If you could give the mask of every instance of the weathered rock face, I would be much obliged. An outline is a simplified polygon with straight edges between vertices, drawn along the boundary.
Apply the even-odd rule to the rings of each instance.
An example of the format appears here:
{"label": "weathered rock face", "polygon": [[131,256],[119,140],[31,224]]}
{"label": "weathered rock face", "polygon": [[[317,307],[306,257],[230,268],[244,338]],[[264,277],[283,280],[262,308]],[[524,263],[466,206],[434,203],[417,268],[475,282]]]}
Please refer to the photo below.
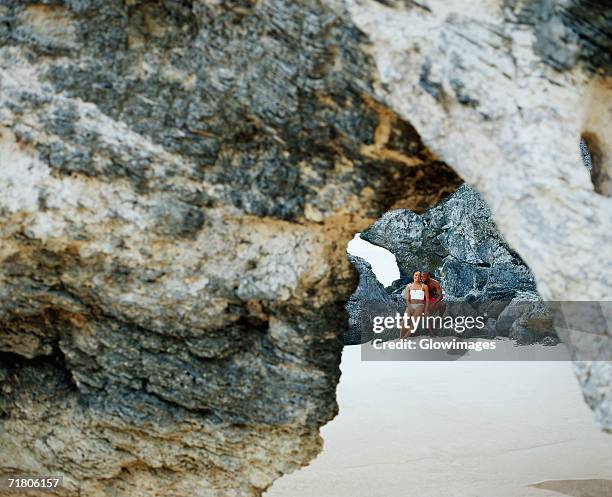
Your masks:
{"label": "weathered rock face", "polygon": [[[466,11],[465,2],[433,0],[422,5],[411,2],[388,2],[390,6],[375,1],[343,2],[358,25],[369,37],[380,75],[379,94],[402,115],[410,119],[425,141],[479,191],[491,209],[494,220],[507,241],[522,257],[534,273],[540,291],[545,298],[564,298],[570,290],[587,298],[611,299],[612,253],[601,254],[599,248],[610,244],[612,199],[597,192],[580,160],[579,149],[580,136],[597,116],[609,116],[610,99],[604,98],[607,79],[592,74],[590,67],[594,64],[604,73],[610,70],[608,50],[598,51],[587,67],[579,61],[592,56],[591,46],[611,47],[607,31],[598,29],[602,22],[609,27],[609,11],[593,2],[543,2],[541,16],[531,12],[537,3],[493,1],[474,3]],[[595,31],[575,45],[565,43],[568,37],[578,39],[587,25]],[[595,259],[602,270],[587,280],[581,276],[590,271]],[[592,128],[592,133],[599,133],[602,148],[606,129]],[[541,46],[546,44],[556,56],[543,55]],[[568,66],[562,68],[553,61],[565,57]],[[595,161],[603,170],[608,167],[600,155]]]}
{"label": "weathered rock face", "polygon": [[[249,2],[81,0],[1,1],[0,6],[0,256],[1,390],[0,471],[46,474],[64,472],[68,495],[256,496],[275,478],[308,462],[321,447],[317,428],[334,415],[341,332],[346,324],[343,305],[357,281],[344,252],[347,241],[388,209],[425,210],[457,187],[461,180],[422,144],[412,122],[430,146],[483,193],[503,234],[533,269],[539,288],[550,298],[574,287],[587,297],[610,298],[610,254],[597,251],[598,267],[589,284],[574,282],[593,262],[592,252],[610,243],[609,199],[594,192],[587,174],[572,161],[580,131],[580,109],[589,109],[583,135],[595,153],[593,183],[600,193],[608,192],[608,146],[599,116],[608,91],[601,81],[592,86],[585,105],[586,74],[577,66],[556,73],[533,49],[535,26],[506,21],[497,15],[499,3],[474,4],[470,14],[455,2],[433,2],[431,7],[388,8],[373,2],[325,3],[275,0]],[[593,368],[580,377],[597,383],[598,397],[588,391],[587,400],[600,410],[609,397],[609,383]]]}
{"label": "weathered rock face", "polygon": [[319,426],[333,417],[342,332],[347,323],[342,307],[357,281],[345,255],[345,243],[389,207],[423,210],[457,187],[461,180],[423,146],[411,126],[373,99],[371,58],[362,50],[363,35],[329,9],[315,2],[216,2],[83,0],[38,2],[0,2],[0,238],[1,399],[0,472],[64,474],[68,494],[256,496],[277,477],[307,463],[320,449]]}
{"label": "weathered rock face", "polygon": [[[343,337],[344,345],[354,345],[364,343],[374,338],[370,324],[374,315],[386,315],[393,316],[397,312],[403,313],[405,306],[405,299],[401,297],[397,298],[388,294],[384,287],[376,278],[369,263],[362,258],[349,254],[348,259],[359,274],[359,282],[357,288],[349,298],[345,307],[348,317],[348,325]],[[387,337],[379,335],[379,339]]]}
{"label": "weathered rock face", "polygon": [[359,316],[375,310],[391,315],[404,310],[406,285],[412,281],[412,273],[416,270],[428,270],[440,281],[447,302],[453,302],[447,310],[450,314],[476,312],[477,316],[487,314],[491,336],[511,337],[519,344],[529,344],[555,337],[551,314],[537,293],[534,280],[529,269],[518,255],[507,244],[495,226],[488,207],[474,189],[465,184],[438,205],[419,215],[405,208],[388,212],[360,235],[364,240],[389,250],[397,260],[401,277],[382,293],[382,286],[363,262],[349,258],[360,274],[360,285],[349,301],[349,331],[345,336],[345,344],[361,343],[370,339],[364,333],[368,326],[357,329]]}
{"label": "weathered rock face", "polygon": [[387,212],[361,235],[364,240],[387,249],[395,255],[403,284],[417,270],[429,270],[438,278],[446,295],[463,298],[469,295],[478,298],[511,300],[517,291],[535,291],[535,283],[529,270],[522,260],[507,244],[499,233],[491,217],[490,211],[477,192],[467,185],[462,185],[457,191],[435,207],[420,215],[405,209]]}
{"label": "weathered rock face", "polygon": [[[609,179],[612,175],[611,130],[612,118],[611,10],[606,2],[571,0],[538,2],[502,0],[467,2],[458,0],[396,1],[352,0],[328,0],[340,11],[346,11],[368,38],[379,75],[377,91],[388,105],[413,124],[425,143],[482,194],[502,235],[531,268],[543,299],[564,300],[569,294],[580,300],[612,300],[612,251],[601,249],[612,244],[612,202]],[[609,369],[600,363],[582,365],[579,374],[587,402],[597,411],[609,408],[612,397]],[[594,157],[591,176],[580,163],[579,142],[582,136]],[[608,417],[598,416],[606,428],[612,430]]]}

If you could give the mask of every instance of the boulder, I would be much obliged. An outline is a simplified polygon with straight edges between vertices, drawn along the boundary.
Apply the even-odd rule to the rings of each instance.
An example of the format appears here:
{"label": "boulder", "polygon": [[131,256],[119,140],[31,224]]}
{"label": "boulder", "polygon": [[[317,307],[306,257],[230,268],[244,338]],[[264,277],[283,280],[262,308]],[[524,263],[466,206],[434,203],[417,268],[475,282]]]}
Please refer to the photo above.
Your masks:
{"label": "boulder", "polygon": [[545,302],[539,301],[512,323],[509,333],[509,337],[514,339],[518,344],[525,345],[536,343],[543,343],[547,345],[552,345],[560,342],[555,332],[553,314],[550,308]]}
{"label": "boulder", "polygon": [[439,280],[446,295],[481,300],[510,301],[518,291],[536,291],[534,279],[529,269],[519,256],[509,247],[496,227],[489,209],[478,193],[468,185],[464,184],[438,205],[420,215],[408,210],[398,210],[386,213],[360,235],[364,240],[387,249],[395,255],[402,277],[391,284],[391,291],[395,291],[410,282],[412,272],[417,269],[428,270]]}
{"label": "boulder", "polygon": [[[405,306],[405,300],[388,294],[383,286],[376,278],[369,263],[362,258],[349,254],[348,259],[359,273],[359,283],[357,289],[350,297],[345,307],[347,312],[349,321],[347,330],[344,335],[344,345],[354,345],[369,342],[374,336],[372,324],[374,316],[394,316],[396,312],[403,313]],[[388,338],[389,333],[377,335],[377,338]]]}
{"label": "boulder", "polygon": [[521,292],[513,298],[499,315],[497,319],[496,326],[497,334],[500,336],[509,336],[512,327],[514,323],[525,315],[527,315],[533,310],[537,308],[541,302],[539,295],[533,292]]}

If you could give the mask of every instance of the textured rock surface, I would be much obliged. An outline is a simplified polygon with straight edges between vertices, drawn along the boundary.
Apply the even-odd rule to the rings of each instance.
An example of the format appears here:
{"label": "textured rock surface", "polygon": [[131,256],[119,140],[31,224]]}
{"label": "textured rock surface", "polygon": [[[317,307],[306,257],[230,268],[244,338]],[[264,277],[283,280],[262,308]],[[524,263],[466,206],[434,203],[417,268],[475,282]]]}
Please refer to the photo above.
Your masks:
{"label": "textured rock surface", "polygon": [[[536,342],[554,343],[559,340],[555,335],[551,311],[542,301],[537,293],[533,276],[521,258],[508,246],[492,221],[489,209],[475,190],[465,184],[438,205],[419,215],[405,208],[388,212],[360,235],[364,240],[389,250],[398,262],[401,277],[385,289],[375,278],[368,263],[358,258],[348,256],[360,275],[359,287],[348,301],[349,329],[345,337],[345,344],[361,343],[372,339],[365,332],[371,328],[367,315],[376,313],[390,315],[404,311],[406,285],[412,281],[412,272],[417,269],[428,269],[440,282],[445,293],[446,315],[487,315],[487,336],[511,337],[519,344],[526,345]],[[445,334],[445,330],[436,330],[440,334]],[[360,329],[360,318],[365,320]]]}
{"label": "textured rock surface", "polygon": [[[612,251],[601,249],[612,244],[612,202],[609,178],[612,171],[611,134],[612,118],[611,10],[608,3],[583,0],[542,1],[502,0],[467,2],[459,0],[431,0],[421,1],[329,0],[339,11],[345,9],[369,39],[379,75],[377,92],[392,108],[414,125],[426,144],[483,195],[503,236],[531,268],[543,299],[564,300],[569,294],[580,300],[612,300]],[[595,363],[581,366],[580,377],[587,402],[596,410],[609,409],[612,393],[609,367]],[[582,135],[594,156],[591,176],[580,163],[579,142]],[[608,417],[599,416],[607,429],[612,430]]]}
{"label": "textured rock surface", "polygon": [[414,270],[429,270],[438,278],[446,295],[465,298],[468,294],[475,298],[500,299],[511,300],[517,291],[535,291],[535,283],[529,270],[522,260],[506,243],[496,228],[488,208],[476,191],[467,185],[462,185],[458,190],[437,206],[420,215],[405,209],[388,212],[361,234],[362,238],[371,243],[385,248],[395,255],[403,282],[410,279]]}
{"label": "textured rock surface", "polygon": [[515,296],[500,313],[496,321],[496,334],[500,336],[508,336],[518,343],[527,345],[538,342],[548,345],[555,345],[559,343],[559,339],[555,333],[553,310],[543,301],[536,292],[520,291]]}
{"label": "textured rock surface", "polygon": [[[565,47],[573,53],[571,66],[560,71],[537,47],[543,42],[542,32],[571,16],[562,5],[593,7],[592,18],[606,20],[594,2],[541,2],[560,14],[549,18],[549,24],[538,24],[538,16],[529,16],[529,3],[496,1],[473,3],[466,12],[464,1],[430,1],[420,6],[413,2],[388,2],[392,7],[368,0],[361,2],[345,2],[356,22],[369,36],[381,79],[378,90],[394,108],[413,123],[425,141],[479,191],[491,209],[495,222],[510,245],[518,251],[534,273],[540,291],[545,298],[563,298],[570,289],[586,298],[611,299],[612,253],[601,254],[598,248],[610,244],[612,219],[609,215],[612,199],[595,192],[587,171],[580,163],[579,142],[584,123],[595,116],[609,116],[607,107],[601,106],[595,111],[588,106],[603,89],[606,80],[594,76],[579,62],[584,50],[577,46]],[[572,25],[560,24],[559,36],[579,33],[579,16]],[[609,69],[609,51],[601,51],[593,62],[604,71]],[[580,276],[591,269],[595,256],[601,269],[587,281]],[[558,48],[561,58],[564,44],[550,42],[549,49]]]}
{"label": "textured rock surface", "polygon": [[580,382],[583,386],[584,395],[585,399],[593,409],[597,422],[608,431],[612,433],[612,402],[609,392],[610,388],[610,379],[612,376],[612,364],[609,362],[602,362],[593,363],[585,362],[575,362],[574,369]]}
{"label": "textured rock surface", "polygon": [[362,49],[364,38],[351,24],[316,2],[226,2],[87,0],[24,2],[0,1],[0,351],[0,424],[0,472],[66,474],[67,493],[86,495],[206,495],[223,497],[257,495],[274,479],[307,463],[321,448],[318,427],[334,416],[342,331],[347,326],[343,306],[357,280],[345,254],[346,242],[388,208],[425,209],[456,188],[460,178],[425,149],[411,126],[373,99],[371,58]]}
{"label": "textured rock surface", "polygon": [[[530,344],[554,334],[551,315],[537,293],[534,280],[529,269],[518,255],[508,246],[493,222],[489,208],[474,189],[465,184],[438,205],[419,215],[405,208],[388,212],[360,235],[364,240],[389,250],[397,260],[401,277],[392,284],[382,296],[376,285],[382,286],[360,261],[350,260],[360,273],[360,286],[348,302],[361,301],[362,305],[354,304],[347,307],[351,325],[365,301],[377,301],[377,309],[387,309],[392,314],[396,312],[397,302],[405,300],[405,286],[412,281],[412,271],[428,269],[440,282],[447,302],[453,302],[448,312],[459,315],[475,313],[499,321],[490,324],[492,334],[513,338],[520,344]],[[349,344],[359,334],[350,327]]]}
{"label": "textured rock surface", "polygon": [[[397,312],[403,313],[405,306],[405,301],[403,297],[397,298],[388,294],[383,285],[377,280],[370,264],[362,258],[349,254],[348,259],[359,274],[359,280],[358,287],[349,298],[345,307],[348,315],[348,326],[343,338],[344,345],[354,345],[367,342],[374,337],[371,326],[372,317],[376,315],[386,315],[393,316]],[[380,339],[388,337],[379,335]]]}
{"label": "textured rock surface", "polygon": [[[573,289],[588,298],[611,299],[611,253],[599,250],[610,243],[609,145],[605,140],[606,81],[592,83],[576,61],[586,58],[598,69],[607,63],[605,32],[608,21],[601,8],[567,10],[533,13],[505,1],[475,2],[466,11],[464,2],[361,2],[229,1],[48,0],[41,2],[2,0],[0,4],[0,254],[1,390],[0,470],[66,475],[67,493],[87,495],[206,495],[223,497],[257,495],[275,478],[306,463],[321,448],[318,427],[334,415],[344,303],[356,282],[345,253],[345,243],[387,209],[407,208],[420,213],[457,187],[461,180],[435,157],[441,156],[484,195],[504,236],[533,269],[540,291],[553,298]],[[609,371],[586,364],[581,372],[587,399],[604,420],[610,407]],[[578,162],[578,137],[582,133],[594,156],[592,181]],[[567,31],[563,23],[587,12],[586,22]],[[421,143],[414,125],[437,156]],[[566,44],[565,34],[575,33],[574,44]],[[596,253],[599,271],[589,272]],[[588,286],[577,278],[592,273]]]}
{"label": "textured rock surface", "polygon": [[497,318],[496,325],[497,333],[502,336],[509,336],[514,323],[523,316],[528,314],[531,309],[538,305],[540,300],[537,294],[529,292],[521,292],[516,298],[509,302],[507,306],[501,311]]}

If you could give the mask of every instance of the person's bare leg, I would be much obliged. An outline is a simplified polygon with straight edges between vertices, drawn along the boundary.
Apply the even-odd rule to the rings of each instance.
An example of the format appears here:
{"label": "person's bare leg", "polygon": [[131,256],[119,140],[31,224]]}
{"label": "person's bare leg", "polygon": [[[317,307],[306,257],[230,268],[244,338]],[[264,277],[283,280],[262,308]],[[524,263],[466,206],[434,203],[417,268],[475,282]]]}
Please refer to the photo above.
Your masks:
{"label": "person's bare leg", "polygon": [[[440,315],[440,308],[441,302],[430,302],[429,307],[429,311],[428,315],[434,317]],[[434,332],[433,327],[430,322],[428,326],[428,331],[430,336],[434,336]]]}
{"label": "person's bare leg", "polygon": [[[412,311],[412,315],[415,321],[419,318],[419,317],[424,315],[424,305],[417,305],[415,310],[414,308]],[[412,330],[414,335],[418,330],[416,327]]]}
{"label": "person's bare leg", "polygon": [[412,309],[408,305],[405,311],[404,310],[404,315],[408,317],[407,320],[408,326],[404,328],[404,321],[403,319],[400,328],[400,339],[404,339],[408,337],[409,336],[411,331],[410,324],[410,318],[412,311]]}

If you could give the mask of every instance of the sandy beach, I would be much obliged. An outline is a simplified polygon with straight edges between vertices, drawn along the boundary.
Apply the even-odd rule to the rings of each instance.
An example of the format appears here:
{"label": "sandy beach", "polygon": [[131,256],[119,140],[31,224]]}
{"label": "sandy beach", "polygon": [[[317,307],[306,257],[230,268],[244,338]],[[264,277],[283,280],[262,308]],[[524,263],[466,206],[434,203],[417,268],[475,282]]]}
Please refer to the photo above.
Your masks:
{"label": "sandy beach", "polygon": [[568,362],[362,362],[358,345],[343,349],[342,377],[338,387],[339,415],[322,429],[325,446],[323,452],[307,467],[277,481],[264,496],[271,497],[403,497],[409,495],[424,497],[540,497],[564,495],[579,497],[612,497],[612,436],[601,432],[593,421]]}

